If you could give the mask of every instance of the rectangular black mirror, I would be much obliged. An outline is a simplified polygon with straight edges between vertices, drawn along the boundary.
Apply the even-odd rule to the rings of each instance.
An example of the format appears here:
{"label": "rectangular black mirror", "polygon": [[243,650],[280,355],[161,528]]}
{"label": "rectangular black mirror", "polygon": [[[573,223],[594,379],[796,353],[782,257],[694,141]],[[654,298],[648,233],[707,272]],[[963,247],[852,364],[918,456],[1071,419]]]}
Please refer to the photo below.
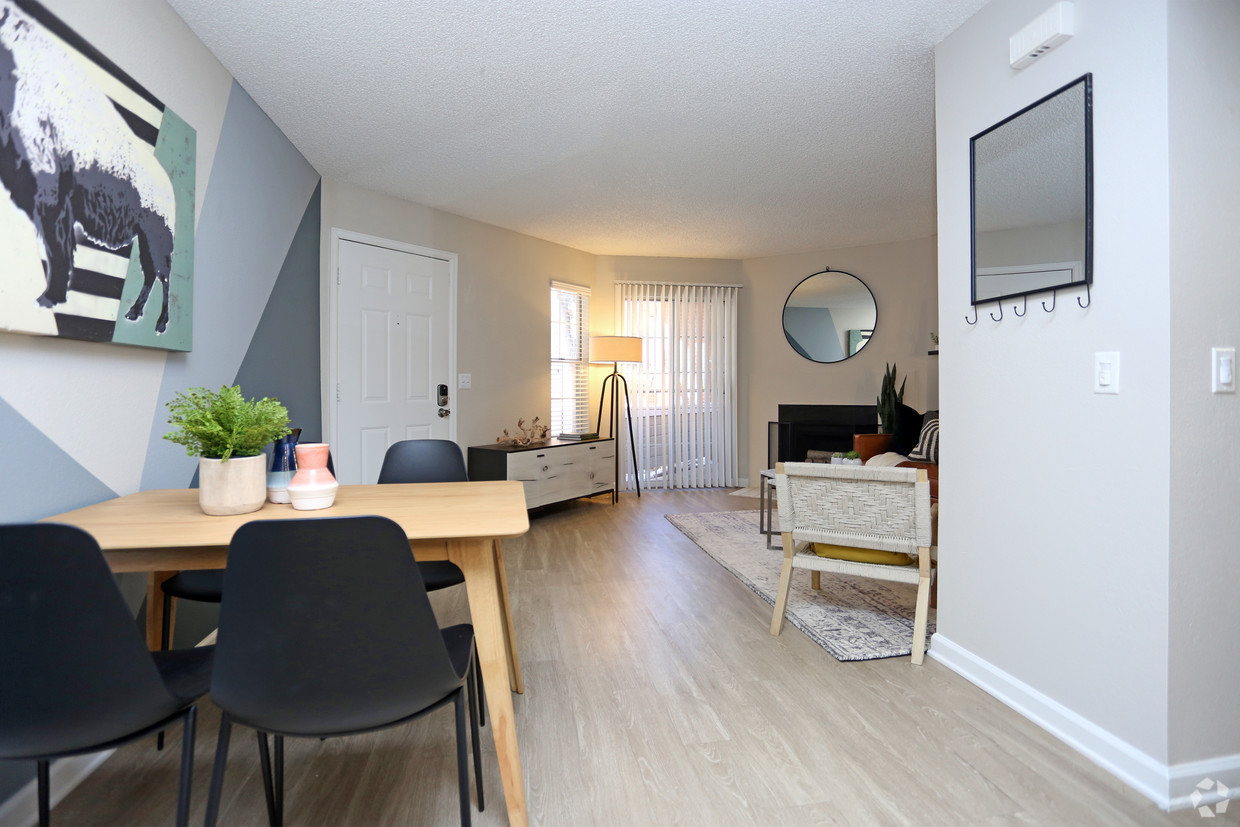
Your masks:
{"label": "rectangular black mirror", "polygon": [[1092,75],[1088,73],[973,137],[970,142],[972,239],[972,305],[1092,282]]}

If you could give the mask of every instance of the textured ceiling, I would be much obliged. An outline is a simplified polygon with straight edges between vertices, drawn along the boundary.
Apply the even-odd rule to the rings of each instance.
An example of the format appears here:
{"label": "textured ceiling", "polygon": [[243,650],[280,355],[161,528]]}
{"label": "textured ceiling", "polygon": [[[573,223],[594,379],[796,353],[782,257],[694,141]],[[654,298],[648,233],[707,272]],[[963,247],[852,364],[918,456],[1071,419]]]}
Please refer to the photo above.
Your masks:
{"label": "textured ceiling", "polygon": [[566,1],[320,0],[169,0],[172,6],[322,175],[597,254],[745,258],[926,237],[935,232],[933,47],[987,0],[591,0]]}

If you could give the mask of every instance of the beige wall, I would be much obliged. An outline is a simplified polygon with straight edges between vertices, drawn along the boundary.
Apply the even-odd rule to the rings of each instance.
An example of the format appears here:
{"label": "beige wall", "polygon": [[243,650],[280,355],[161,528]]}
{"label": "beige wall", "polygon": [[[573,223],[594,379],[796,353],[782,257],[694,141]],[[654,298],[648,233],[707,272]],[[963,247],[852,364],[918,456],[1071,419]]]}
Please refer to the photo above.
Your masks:
{"label": "beige wall", "polygon": [[[493,442],[503,428],[513,429],[518,419],[539,416],[546,422],[550,414],[549,345],[550,306],[548,290],[552,279],[590,286],[593,282],[595,257],[589,254],[325,178],[322,193],[322,324],[326,331],[329,298],[330,232],[333,227],[458,254],[458,307],[457,372],[472,374],[472,389],[456,391],[457,441],[464,446]],[[331,416],[328,393],[324,393],[324,427]],[[329,365],[328,354],[324,351],[322,365]]]}
{"label": "beige wall", "polygon": [[[747,444],[740,449],[748,458],[748,476],[754,485],[759,472],[767,466],[767,423],[776,419],[778,404],[875,404],[886,363],[895,363],[901,377],[907,377],[905,403],[921,411],[937,407],[938,358],[926,354],[933,346],[929,333],[938,329],[936,239],[927,239],[813,253],[753,259],[743,262],[742,274],[749,286],[741,339],[747,358],[747,381],[741,395],[748,413]],[[787,296],[802,279],[827,267],[852,273],[866,283],[876,298],[877,320],[874,338],[856,355],[839,363],[821,364],[803,358],[792,349],[782,333],[782,309]]]}

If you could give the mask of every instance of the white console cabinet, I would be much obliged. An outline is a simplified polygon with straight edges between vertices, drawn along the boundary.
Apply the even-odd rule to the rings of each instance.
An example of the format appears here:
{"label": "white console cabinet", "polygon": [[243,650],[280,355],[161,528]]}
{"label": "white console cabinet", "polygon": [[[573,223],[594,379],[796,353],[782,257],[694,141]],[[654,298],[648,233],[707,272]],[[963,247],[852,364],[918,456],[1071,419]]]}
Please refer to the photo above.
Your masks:
{"label": "white console cabinet", "polygon": [[524,484],[527,509],[573,499],[613,492],[615,488],[615,439],[600,439],[584,441],[549,440],[543,444],[521,447],[497,444],[469,447],[468,452],[468,472],[470,480],[519,480]]}

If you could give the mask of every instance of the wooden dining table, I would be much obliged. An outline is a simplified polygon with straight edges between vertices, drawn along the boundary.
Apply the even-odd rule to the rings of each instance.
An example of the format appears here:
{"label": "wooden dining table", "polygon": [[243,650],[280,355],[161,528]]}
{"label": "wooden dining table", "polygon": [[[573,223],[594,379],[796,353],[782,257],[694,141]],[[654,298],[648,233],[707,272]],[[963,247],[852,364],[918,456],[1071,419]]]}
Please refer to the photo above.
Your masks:
{"label": "wooden dining table", "polygon": [[377,515],[393,519],[406,533],[414,556],[420,560],[448,559],[463,570],[505,800],[510,825],[526,825],[528,820],[511,693],[505,687],[522,690],[500,541],[527,533],[529,526],[523,487],[518,481],[368,485],[341,485],[332,508],[302,512],[289,505],[266,503],[260,511],[230,516],[208,516],[200,510],[195,489],[148,490],[131,494],[47,518],[46,521],[76,525],[96,538],[113,572],[148,572],[146,625],[148,645],[158,648],[163,612],[159,584],[180,570],[224,568],[230,541],[237,528],[251,520],[316,518]]}

